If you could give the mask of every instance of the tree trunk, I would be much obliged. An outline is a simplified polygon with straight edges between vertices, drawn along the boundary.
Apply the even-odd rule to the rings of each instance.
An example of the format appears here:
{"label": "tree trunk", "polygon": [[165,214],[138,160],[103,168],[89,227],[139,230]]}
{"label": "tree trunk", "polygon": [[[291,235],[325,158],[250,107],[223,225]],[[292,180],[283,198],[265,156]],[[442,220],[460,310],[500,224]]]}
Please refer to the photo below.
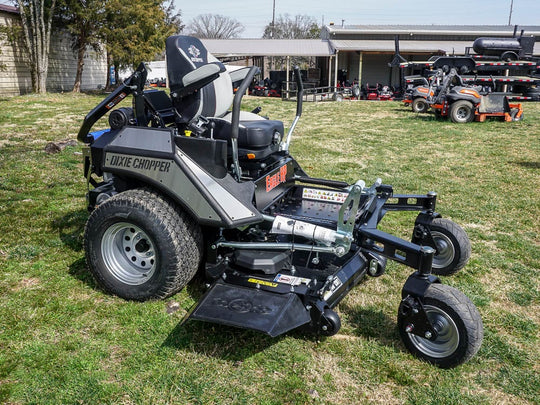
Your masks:
{"label": "tree trunk", "polygon": [[84,62],[85,46],[81,44],[85,41],[81,41],[77,54],[77,67],[76,76],[72,92],[76,93],[80,93],[81,87],[82,74],[83,72]]}
{"label": "tree trunk", "polygon": [[33,92],[45,94],[48,70],[48,63],[53,12],[56,4],[56,0],[52,0],[47,21],[45,21],[45,0],[29,0],[27,6],[18,1],[22,24],[23,28],[24,44],[27,51],[32,79]]}

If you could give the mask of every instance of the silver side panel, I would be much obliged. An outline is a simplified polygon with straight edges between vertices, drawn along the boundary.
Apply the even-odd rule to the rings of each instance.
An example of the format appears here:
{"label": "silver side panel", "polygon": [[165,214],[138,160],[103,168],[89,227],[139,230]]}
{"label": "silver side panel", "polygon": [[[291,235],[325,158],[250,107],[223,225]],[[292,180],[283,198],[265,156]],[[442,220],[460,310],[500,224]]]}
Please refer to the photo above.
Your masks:
{"label": "silver side panel", "polygon": [[257,217],[254,206],[248,207],[227,190],[223,187],[211,176],[186,155],[180,151],[176,154],[202,184],[218,205],[222,207],[232,221],[238,221]]}
{"label": "silver side panel", "polygon": [[[260,215],[253,205],[242,202],[242,198],[238,198],[220,184],[210,175],[186,155],[179,151],[176,155],[199,183],[197,188],[186,174],[173,159],[163,159],[129,155],[111,152],[106,152],[103,170],[114,172],[118,170],[136,174],[140,177],[146,178],[161,185],[186,205],[197,217],[206,222],[211,222],[222,226],[223,222],[254,221],[261,220]],[[226,218],[222,218],[211,205],[207,199],[213,199],[214,205],[220,206]],[[200,187],[206,191],[207,197],[200,191]],[[245,201],[252,196],[243,196]]]}
{"label": "silver side panel", "polygon": [[162,185],[180,200],[190,207],[194,214],[199,218],[212,221],[220,222],[221,218],[219,216],[184,173],[172,159],[161,159],[128,155],[108,152],[105,157],[104,170],[119,169],[123,171],[131,172],[150,179]]}

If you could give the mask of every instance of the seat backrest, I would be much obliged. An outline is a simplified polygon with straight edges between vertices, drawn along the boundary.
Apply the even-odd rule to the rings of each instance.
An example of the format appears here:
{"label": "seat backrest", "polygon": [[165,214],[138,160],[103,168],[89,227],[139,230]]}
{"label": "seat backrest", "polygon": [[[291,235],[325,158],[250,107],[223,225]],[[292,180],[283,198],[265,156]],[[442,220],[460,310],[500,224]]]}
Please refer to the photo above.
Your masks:
{"label": "seat backrest", "polygon": [[221,66],[223,71],[216,79],[199,90],[173,101],[175,107],[185,123],[196,120],[199,116],[210,117],[220,117],[224,115],[232,103],[233,97],[232,82],[229,74],[225,70],[222,64],[207,50],[199,39],[194,37],[178,35],[169,37],[166,42],[166,48],[167,68],[169,84],[172,93],[183,86],[183,76],[205,65],[214,64]]}

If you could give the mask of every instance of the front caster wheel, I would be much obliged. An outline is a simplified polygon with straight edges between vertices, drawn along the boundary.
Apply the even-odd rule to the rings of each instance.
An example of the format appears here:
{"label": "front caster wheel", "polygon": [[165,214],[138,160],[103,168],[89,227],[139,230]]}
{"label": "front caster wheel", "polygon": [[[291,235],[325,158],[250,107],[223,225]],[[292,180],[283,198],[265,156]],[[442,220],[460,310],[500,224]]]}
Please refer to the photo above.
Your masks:
{"label": "front caster wheel", "polygon": [[429,339],[409,332],[410,326],[405,316],[406,310],[401,303],[398,313],[398,327],[402,340],[409,351],[416,356],[428,362],[443,368],[452,368],[467,361],[475,355],[481,346],[483,335],[483,327],[481,318],[477,309],[467,296],[455,288],[441,284],[431,284],[427,290],[423,299],[424,308],[428,319],[433,327],[437,332],[437,338]]}
{"label": "front caster wheel", "polygon": [[434,242],[437,252],[433,258],[432,271],[435,275],[449,276],[461,270],[467,263],[471,254],[471,246],[470,241],[465,231],[457,224],[450,220],[442,218],[435,218],[429,225],[430,232]]}
{"label": "front caster wheel", "polygon": [[339,317],[337,313],[331,309],[326,308],[321,316],[320,333],[325,336],[332,336],[338,333],[341,327],[341,322]]}
{"label": "front caster wheel", "polygon": [[101,287],[107,291],[125,299],[136,300],[143,300],[167,297],[177,292],[187,284],[197,271],[201,255],[202,235],[200,228],[190,217],[176,208],[173,202],[157,193],[144,189],[135,189],[116,194],[98,206],[87,222],[84,238],[84,243],[88,267]]}

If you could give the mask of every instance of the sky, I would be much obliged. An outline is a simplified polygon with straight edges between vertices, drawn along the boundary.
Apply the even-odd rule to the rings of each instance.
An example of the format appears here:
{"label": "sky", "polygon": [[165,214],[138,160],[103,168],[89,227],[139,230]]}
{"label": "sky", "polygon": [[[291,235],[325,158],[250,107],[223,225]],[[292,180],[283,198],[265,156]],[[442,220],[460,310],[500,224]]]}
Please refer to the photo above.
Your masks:
{"label": "sky", "polygon": [[[266,25],[271,22],[274,1],[276,16],[287,14],[294,16],[299,14],[311,16],[316,19],[318,23],[328,25],[331,21],[340,26],[343,19],[345,25],[373,24],[420,24],[429,25],[433,24],[470,25],[508,25],[512,0],[450,0],[446,1],[430,0],[348,0],[343,1],[315,0],[260,0],[256,1],[238,0],[174,0],[177,9],[181,10],[183,23],[186,24],[199,14],[219,14],[236,19],[245,26],[245,30],[241,36],[245,38],[260,38]],[[540,25],[540,0],[513,0],[511,25]]]}

